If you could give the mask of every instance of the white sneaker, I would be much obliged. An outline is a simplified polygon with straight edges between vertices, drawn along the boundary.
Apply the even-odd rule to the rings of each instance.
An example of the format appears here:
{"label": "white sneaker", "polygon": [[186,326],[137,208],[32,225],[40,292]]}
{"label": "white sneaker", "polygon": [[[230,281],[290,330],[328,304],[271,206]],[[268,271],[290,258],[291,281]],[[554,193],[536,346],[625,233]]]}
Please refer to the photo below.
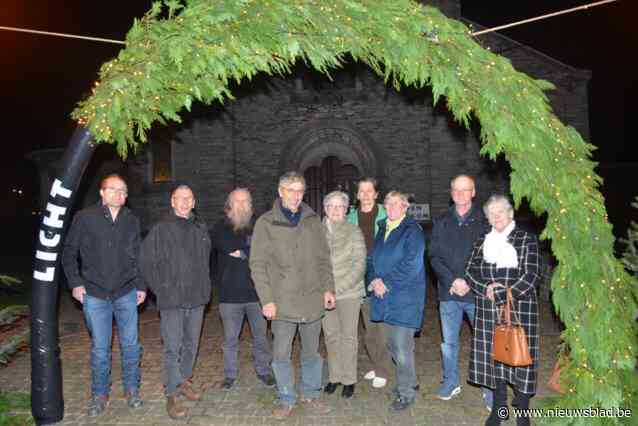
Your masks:
{"label": "white sneaker", "polygon": [[375,376],[372,381],[372,386],[375,388],[382,388],[386,385],[387,381],[386,379],[381,377]]}
{"label": "white sneaker", "polygon": [[368,380],[372,380],[376,377],[375,372],[374,370],[370,370],[364,375],[364,379]]}

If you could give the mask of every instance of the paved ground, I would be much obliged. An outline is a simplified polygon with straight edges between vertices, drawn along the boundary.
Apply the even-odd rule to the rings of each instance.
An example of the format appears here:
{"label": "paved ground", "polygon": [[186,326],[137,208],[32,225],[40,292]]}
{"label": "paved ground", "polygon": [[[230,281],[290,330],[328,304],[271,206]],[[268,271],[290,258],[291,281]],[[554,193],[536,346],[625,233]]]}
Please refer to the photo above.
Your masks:
{"label": "paved ground", "polygon": [[[421,387],[420,394],[412,408],[401,414],[390,414],[386,409],[391,400],[387,395],[387,388],[382,390],[373,389],[363,377],[357,385],[354,399],[345,400],[340,397],[340,390],[329,396],[323,396],[324,401],[335,409],[330,415],[314,416],[297,407],[292,417],[283,422],[270,419],[269,415],[275,404],[275,390],[262,385],[255,377],[250,354],[250,334],[246,323],[242,334],[240,379],[231,391],[221,390],[220,383],[223,378],[222,343],[222,330],[216,304],[207,312],[195,378],[206,389],[202,400],[196,403],[185,403],[190,409],[190,416],[184,421],[173,421],[166,416],[161,376],[162,349],[160,335],[158,311],[147,307],[141,315],[141,337],[144,348],[141,394],[145,402],[144,408],[134,411],[127,408],[121,389],[119,351],[116,344],[113,354],[113,389],[110,405],[105,414],[96,418],[88,418],[85,413],[90,390],[89,357],[90,342],[79,309],[65,299],[61,311],[60,326],[65,408],[64,425],[98,424],[103,425],[173,425],[183,423],[199,425],[267,425],[271,424],[304,425],[482,425],[488,414],[482,403],[480,389],[464,384],[462,395],[447,402],[437,400],[434,396],[440,380],[440,331],[436,306],[431,302],[427,306],[422,336],[416,340],[417,373]],[[550,375],[559,338],[556,324],[546,304],[542,309],[541,366],[539,392],[532,405],[551,393],[544,385]],[[0,369],[0,390],[29,392],[30,363],[28,354],[23,354],[13,361],[8,368]],[[467,375],[470,331],[468,326],[463,328],[461,364],[463,375]],[[369,361],[360,346],[359,371],[361,377],[368,369]],[[298,344],[294,356],[298,358]],[[507,424],[516,424],[512,419]]]}

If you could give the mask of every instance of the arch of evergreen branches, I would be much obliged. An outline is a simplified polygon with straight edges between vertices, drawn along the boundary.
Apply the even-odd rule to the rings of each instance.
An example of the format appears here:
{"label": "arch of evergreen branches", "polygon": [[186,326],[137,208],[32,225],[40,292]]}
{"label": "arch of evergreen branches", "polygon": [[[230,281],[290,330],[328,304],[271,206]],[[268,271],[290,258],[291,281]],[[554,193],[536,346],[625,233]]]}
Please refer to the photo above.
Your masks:
{"label": "arch of evergreen branches", "polygon": [[158,0],[146,16],[135,22],[118,57],[103,65],[91,97],[81,102],[73,114],[81,126],[88,128],[96,141],[115,144],[122,157],[146,140],[146,133],[154,122],[180,121],[178,112],[192,103],[233,100],[228,83],[249,79],[257,73],[285,76],[298,60],[329,76],[348,55],[365,64],[399,91],[402,86],[431,87],[436,104],[442,97],[456,120],[467,127],[471,119],[480,120],[482,153],[493,159],[503,154],[511,166],[511,190],[517,205],[524,197],[537,215],[547,213],[547,226],[540,237],[551,240],[552,250],[559,262],[552,281],[554,303],[566,327],[562,337],[568,362],[561,379],[567,391],[557,403],[564,407],[631,407],[638,389],[635,370],[638,345],[635,321],[637,286],[613,255],[613,238],[599,187],[601,180],[595,173],[590,154],[594,147],[585,143],[573,128],[563,125],[552,112],[544,92],[554,86],[516,71],[508,60],[481,47],[463,23],[444,17],[437,9],[408,0],[377,1],[359,0]]}

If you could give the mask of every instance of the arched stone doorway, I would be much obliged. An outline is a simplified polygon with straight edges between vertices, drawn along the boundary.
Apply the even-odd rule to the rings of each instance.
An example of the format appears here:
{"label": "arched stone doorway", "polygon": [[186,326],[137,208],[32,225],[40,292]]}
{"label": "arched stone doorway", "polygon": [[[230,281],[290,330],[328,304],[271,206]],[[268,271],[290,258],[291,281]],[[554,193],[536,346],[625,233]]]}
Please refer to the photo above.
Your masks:
{"label": "arched stone doorway", "polygon": [[307,127],[290,139],[283,152],[280,164],[281,172],[296,170],[304,174],[307,181],[307,189],[304,201],[319,213],[323,211],[322,205],[324,196],[331,191],[339,189],[349,194],[352,204],[356,193],[356,182],[362,176],[370,175],[381,179],[380,166],[373,148],[374,144],[370,137],[361,131],[341,122],[319,122]]}
{"label": "arched stone doorway", "polygon": [[329,156],[324,158],[319,166],[313,165],[304,171],[304,176],[306,180],[307,188],[304,200],[309,205],[317,212],[323,214],[323,199],[325,195],[334,190],[340,190],[347,193],[350,197],[350,202],[354,202],[356,191],[356,184],[361,175],[357,167],[351,164],[342,164],[342,162],[337,156]]}

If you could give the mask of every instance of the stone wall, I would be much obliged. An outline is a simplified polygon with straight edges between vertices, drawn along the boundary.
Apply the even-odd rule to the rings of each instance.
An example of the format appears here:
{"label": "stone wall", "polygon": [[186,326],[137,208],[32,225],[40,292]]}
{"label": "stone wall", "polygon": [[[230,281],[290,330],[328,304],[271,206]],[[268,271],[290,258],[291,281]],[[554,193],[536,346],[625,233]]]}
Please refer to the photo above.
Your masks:
{"label": "stone wall", "polygon": [[[298,78],[282,79],[263,78],[255,83],[242,86],[237,100],[231,104],[200,115],[176,133],[173,153],[175,157],[174,174],[176,179],[191,182],[196,189],[200,214],[210,223],[220,219],[226,194],[235,186],[246,186],[252,191],[256,210],[262,212],[270,207],[275,196],[278,177],[286,170],[304,168],[329,155],[334,155],[357,166],[361,173],[379,177],[382,192],[397,189],[413,194],[417,203],[429,203],[433,214],[438,215],[449,206],[449,180],[456,174],[463,172],[477,175],[481,200],[491,192],[505,188],[505,174],[485,174],[486,160],[478,158],[479,144],[474,134],[457,126],[444,108],[432,109],[430,91],[407,90],[399,93],[366,70],[357,74],[357,82],[354,88],[323,87],[319,90],[303,87]],[[148,199],[145,207],[164,212],[169,202],[162,185],[148,183],[147,187]],[[152,220],[159,215],[151,213],[146,215]],[[163,199],[156,198],[161,191]]]}

